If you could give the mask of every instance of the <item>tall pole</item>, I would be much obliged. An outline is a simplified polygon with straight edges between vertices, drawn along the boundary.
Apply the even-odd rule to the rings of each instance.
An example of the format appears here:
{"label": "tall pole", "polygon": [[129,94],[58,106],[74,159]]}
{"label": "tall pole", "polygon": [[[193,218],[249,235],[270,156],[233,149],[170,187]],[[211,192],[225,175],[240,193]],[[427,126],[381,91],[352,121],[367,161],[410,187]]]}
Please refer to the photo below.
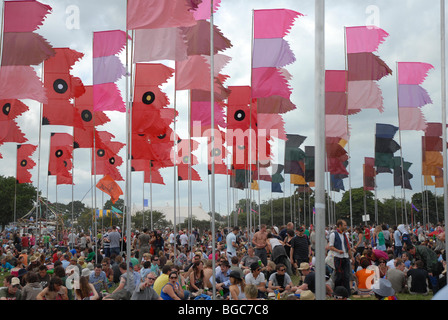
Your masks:
{"label": "tall pole", "polygon": [[[443,165],[444,201],[444,214],[445,234],[448,233],[448,228],[447,224],[448,218],[448,204],[447,181],[447,147],[446,149],[447,141],[446,114],[446,68],[445,64],[446,56],[445,48],[446,44],[445,35],[445,0],[441,0],[441,9],[440,7],[441,15],[441,71],[442,75],[441,80],[441,89],[442,97],[441,101],[442,105],[442,113],[443,147]],[[448,252],[448,242],[445,240],[445,252]]]}
{"label": "tall pole", "polygon": [[[325,116],[325,23],[325,0],[316,0],[315,3],[315,127],[316,147],[315,170],[315,198],[316,220],[316,234],[321,235],[325,235]],[[325,256],[326,238],[319,235],[316,239],[316,300],[325,300],[326,295],[325,284]]]}
{"label": "tall pole", "polygon": [[[210,15],[210,61],[211,69],[210,67],[211,95],[210,99],[211,101],[211,146],[214,146],[214,130],[215,126],[214,121],[214,60],[214,32],[213,28],[214,24],[214,0],[211,0]],[[213,160],[211,166],[211,199],[212,229],[212,259],[213,279],[216,279],[216,268],[215,253],[216,249],[215,238],[215,164]],[[213,299],[216,299],[216,281],[213,281]]]}

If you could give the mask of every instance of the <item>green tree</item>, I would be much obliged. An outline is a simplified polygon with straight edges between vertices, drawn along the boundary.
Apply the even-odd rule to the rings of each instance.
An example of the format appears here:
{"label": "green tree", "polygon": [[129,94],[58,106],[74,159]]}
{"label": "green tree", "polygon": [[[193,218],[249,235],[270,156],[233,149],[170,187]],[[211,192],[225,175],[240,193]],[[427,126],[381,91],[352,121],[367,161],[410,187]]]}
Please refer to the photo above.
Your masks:
{"label": "green tree", "polygon": [[[364,196],[366,199],[366,214],[370,215],[370,221],[373,222],[375,218],[375,205],[374,194],[370,191],[365,191],[362,187],[358,188],[352,189],[351,193],[352,203],[352,211],[353,225],[364,224],[361,217],[365,214],[364,211]],[[350,218],[350,192],[346,191],[342,197],[341,201],[336,205],[336,218],[346,220],[349,224]]]}
{"label": "green tree", "polygon": [[[131,217],[131,222],[134,228],[141,230],[145,227],[151,229],[151,210],[146,210],[144,211],[138,211],[133,215]],[[165,214],[156,210],[152,210],[152,218],[154,230],[159,229],[163,229],[172,225],[166,218]],[[143,222],[143,217],[144,219],[144,225]]]}
{"label": "green tree", "polygon": [[16,201],[16,219],[19,219],[28,213],[33,209],[36,198],[36,188],[31,184],[26,183],[20,184],[16,183],[16,179],[13,177],[0,176],[0,212],[2,213],[0,216],[0,223],[3,228],[8,224],[14,221],[14,201]]}

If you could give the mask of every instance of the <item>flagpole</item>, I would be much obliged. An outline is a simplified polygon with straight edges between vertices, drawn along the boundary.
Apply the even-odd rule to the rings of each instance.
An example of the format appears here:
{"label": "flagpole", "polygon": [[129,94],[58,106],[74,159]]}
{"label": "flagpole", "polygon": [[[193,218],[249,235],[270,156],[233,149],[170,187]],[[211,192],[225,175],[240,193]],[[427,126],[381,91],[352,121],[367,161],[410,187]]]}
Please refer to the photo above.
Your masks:
{"label": "flagpole", "polygon": [[[402,179],[401,185],[402,193],[403,197],[402,200],[404,203],[404,209],[406,226],[408,224],[407,213],[406,200],[405,191],[404,170],[403,152],[401,133],[400,123],[399,110],[399,103],[398,84],[399,86],[398,79],[398,62],[396,62],[396,70],[397,74],[396,78],[397,88],[397,106],[398,112],[399,132],[399,140],[401,148],[400,149],[400,153],[401,171]],[[394,170],[395,172],[395,167]]]}
{"label": "flagpole", "polygon": [[[133,46],[133,38],[128,39],[129,35],[129,31],[127,27],[128,23],[126,18],[126,89],[126,137],[127,141],[126,148],[126,169],[125,192],[125,205],[123,217],[123,220],[126,219],[126,250],[127,276],[130,280],[130,270],[129,266],[131,254],[131,214],[130,210],[131,192],[131,176],[130,172],[131,150],[131,143],[132,107],[132,93],[130,81],[132,81],[132,77],[129,73],[129,57],[131,60],[131,74],[132,72],[133,54],[132,50]],[[131,56],[129,53],[129,40],[131,41]],[[130,288],[131,283],[127,283],[127,287]],[[129,1],[126,1],[127,6]]]}
{"label": "flagpole", "polygon": [[153,216],[152,199],[152,160],[150,160],[150,207],[151,225],[151,230],[154,230],[153,221]]}
{"label": "flagpole", "polygon": [[[447,223],[448,219],[448,200],[447,183],[448,179],[447,170],[447,147],[446,149],[447,141],[446,114],[446,55],[445,22],[445,0],[440,0],[441,23],[441,71],[442,75],[441,80],[441,85],[442,89],[441,91],[442,97],[441,101],[442,105],[442,121],[443,143],[443,174],[444,196],[444,212],[445,230],[445,234],[448,233],[448,227]],[[445,240],[445,252],[448,252],[448,242]]]}
{"label": "flagpole", "polygon": [[[315,128],[316,146],[315,175],[316,195],[315,199],[316,215],[316,234],[321,235],[325,234],[325,180],[324,176],[325,170],[325,0],[316,0],[315,3],[315,94]],[[316,237],[316,300],[325,300],[326,293],[325,286],[325,251],[326,241],[325,237]]]}
{"label": "flagpole", "polygon": [[[352,197],[351,176],[351,165],[350,138],[349,139],[347,143],[348,143],[348,156],[349,160],[348,164],[349,168],[349,173],[348,177],[349,181],[349,198],[350,216],[350,220],[351,220],[350,224],[352,229],[353,229],[353,212]],[[345,86],[347,91],[348,91],[348,73],[347,52],[347,42],[346,27],[344,27],[344,34],[345,66],[346,73],[345,78]],[[348,132],[349,126],[348,122],[349,116],[348,118],[349,113],[348,108],[348,93],[349,92],[345,92],[347,98],[346,107],[347,128],[347,132]]]}
{"label": "flagpole", "polygon": [[189,234],[191,234],[192,223],[191,219],[192,213],[192,180],[191,182],[192,177],[192,173],[191,169],[192,163],[192,157],[191,136],[191,90],[188,90],[189,99],[188,100],[188,143],[189,141],[188,148],[189,153],[188,160],[189,160],[188,165],[188,226]]}
{"label": "flagpole", "polygon": [[[210,74],[211,90],[210,89],[211,95],[211,129],[211,145],[214,146],[214,129],[215,125],[214,120],[214,59],[214,6],[214,0],[211,0],[210,13],[210,60],[211,70]],[[212,171],[211,176],[211,200],[212,208],[211,206],[212,220],[212,259],[213,279],[216,279],[216,271],[215,250],[216,252],[215,243],[216,242],[215,235],[215,165],[213,160],[211,166]],[[216,281],[213,281],[213,299],[216,300]]]}

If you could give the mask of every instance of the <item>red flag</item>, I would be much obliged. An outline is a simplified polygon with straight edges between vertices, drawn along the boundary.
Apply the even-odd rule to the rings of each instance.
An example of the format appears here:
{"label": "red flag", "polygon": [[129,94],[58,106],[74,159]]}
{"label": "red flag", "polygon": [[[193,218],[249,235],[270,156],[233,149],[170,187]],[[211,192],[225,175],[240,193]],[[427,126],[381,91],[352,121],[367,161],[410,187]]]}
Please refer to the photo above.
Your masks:
{"label": "red flag", "polygon": [[80,79],[71,75],[70,72],[74,64],[85,55],[69,48],[55,48],[56,55],[44,63],[44,84],[47,91],[48,102],[43,105],[43,117],[42,121],[43,125],[61,125],[77,127],[82,127],[81,117],[70,101],[73,98],[77,98],[85,93],[84,85]]}
{"label": "red flag", "polygon": [[62,176],[67,178],[71,177],[71,173],[69,172],[72,168],[73,136],[67,133],[52,133],[50,139],[50,153],[48,171],[48,175],[53,175]]}
{"label": "red flag", "polygon": [[31,178],[31,173],[29,172],[36,164],[31,158],[32,154],[34,153],[37,148],[37,146],[29,144],[18,144],[17,147],[17,156],[16,175],[16,179],[18,183],[32,183]]}
{"label": "red flag", "polygon": [[111,202],[114,203],[118,200],[120,195],[123,195],[123,192],[119,185],[117,184],[113,178],[108,175],[106,175],[97,183],[96,187],[107,194],[111,197]]}

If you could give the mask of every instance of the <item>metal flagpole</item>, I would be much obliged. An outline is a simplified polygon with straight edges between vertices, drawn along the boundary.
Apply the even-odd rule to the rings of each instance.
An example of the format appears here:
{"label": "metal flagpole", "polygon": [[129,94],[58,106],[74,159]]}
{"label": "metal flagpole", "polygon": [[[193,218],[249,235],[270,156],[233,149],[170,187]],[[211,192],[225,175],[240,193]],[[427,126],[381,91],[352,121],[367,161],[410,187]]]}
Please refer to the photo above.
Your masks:
{"label": "metal flagpole", "polygon": [[[214,146],[214,129],[215,125],[214,120],[214,59],[214,29],[213,31],[214,23],[214,0],[211,0],[210,13],[210,63],[211,67],[210,69],[211,95],[210,99],[211,103],[211,146]],[[211,166],[211,203],[212,225],[212,259],[213,279],[216,280],[216,268],[215,253],[216,249],[215,228],[215,165],[213,160]],[[216,281],[213,281],[213,299],[216,299]]]}
{"label": "metal flagpole", "polygon": [[[447,180],[447,148],[446,149],[447,141],[446,114],[446,54],[445,23],[445,0],[441,0],[441,61],[442,66],[441,69],[442,75],[441,79],[442,95],[442,117],[443,139],[443,165],[444,163],[443,169],[444,197],[444,213],[445,229],[445,233],[448,233],[448,227],[447,223],[448,219],[448,203]],[[445,240],[445,252],[448,252],[448,242]]]}
{"label": "metal flagpole", "polygon": [[[325,0],[316,0],[315,3],[315,126],[316,148],[315,171],[315,198],[316,220],[316,234],[321,235],[325,234],[325,162]],[[316,240],[316,300],[325,300],[326,295],[325,284],[325,255],[326,239],[322,236],[318,236]]]}
{"label": "metal flagpole", "polygon": [[400,150],[401,173],[402,177],[401,188],[403,197],[402,201],[404,202],[404,208],[406,225],[408,225],[407,210],[406,203],[405,188],[404,165],[403,154],[402,150],[403,150],[402,142],[400,124],[399,109],[399,105],[398,84],[398,62],[396,62],[396,68],[397,74],[396,78],[397,86],[397,104],[398,112],[399,132],[399,143],[401,147]]}

